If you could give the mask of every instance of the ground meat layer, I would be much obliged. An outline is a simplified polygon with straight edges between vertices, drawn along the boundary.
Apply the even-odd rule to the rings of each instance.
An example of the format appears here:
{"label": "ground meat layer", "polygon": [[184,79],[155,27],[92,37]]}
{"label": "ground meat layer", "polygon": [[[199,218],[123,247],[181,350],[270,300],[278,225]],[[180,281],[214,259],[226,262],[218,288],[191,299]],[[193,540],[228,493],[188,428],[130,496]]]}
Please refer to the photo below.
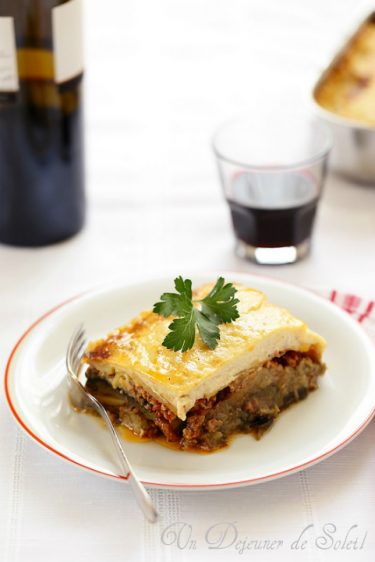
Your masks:
{"label": "ground meat layer", "polygon": [[317,378],[325,371],[325,366],[313,356],[290,351],[279,357],[268,361],[258,369],[244,371],[229,385],[212,397],[198,400],[188,413],[186,420],[182,421],[169,409],[140,387],[135,387],[131,396],[128,392],[113,389],[110,383],[102,377],[98,371],[90,367],[87,372],[87,388],[107,409],[115,422],[126,426],[138,436],[153,437],[163,434],[168,441],[177,442],[182,449],[195,449],[212,450],[225,446],[230,435],[234,433],[252,433],[258,440],[273,423],[279,413],[290,405],[303,399],[318,386]]}

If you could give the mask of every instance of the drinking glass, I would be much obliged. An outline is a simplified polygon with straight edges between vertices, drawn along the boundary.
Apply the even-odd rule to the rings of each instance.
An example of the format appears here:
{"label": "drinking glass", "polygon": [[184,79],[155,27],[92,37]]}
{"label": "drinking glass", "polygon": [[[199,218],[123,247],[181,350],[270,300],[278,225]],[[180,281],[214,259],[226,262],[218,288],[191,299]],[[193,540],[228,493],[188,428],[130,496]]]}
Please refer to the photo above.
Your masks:
{"label": "drinking glass", "polygon": [[263,112],[258,110],[249,115],[235,118],[219,127],[213,138],[213,149],[215,153],[224,194],[230,209],[236,241],[236,253],[241,257],[263,264],[283,264],[292,263],[306,256],[310,249],[314,221],[326,173],[327,161],[332,142],[330,131],[325,125],[301,115],[284,112]]}

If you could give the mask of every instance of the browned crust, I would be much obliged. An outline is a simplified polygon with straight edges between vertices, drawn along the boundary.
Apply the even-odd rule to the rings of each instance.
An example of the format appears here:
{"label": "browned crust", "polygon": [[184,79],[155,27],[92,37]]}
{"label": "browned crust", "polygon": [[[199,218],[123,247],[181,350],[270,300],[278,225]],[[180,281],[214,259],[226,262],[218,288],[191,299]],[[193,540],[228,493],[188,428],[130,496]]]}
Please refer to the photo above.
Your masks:
{"label": "browned crust", "polygon": [[363,57],[361,63],[367,57],[369,63],[374,58],[375,48],[375,44],[371,44],[370,49],[364,42],[369,34],[374,32],[375,28],[375,18],[369,18],[358,30],[334,63],[325,73],[316,87],[314,95],[315,99],[322,107],[339,115],[351,118],[372,124],[374,119],[372,114],[367,116],[351,115],[352,111],[350,108],[351,101],[359,97],[363,91],[370,87],[375,79],[375,69],[368,64],[369,67],[365,74],[360,64],[359,68],[353,63],[357,54]]}
{"label": "browned crust", "polygon": [[149,329],[150,324],[158,319],[158,315],[151,311],[147,311],[142,313],[126,326],[112,333],[105,339],[100,340],[95,343],[95,347],[89,348],[83,360],[88,363],[92,360],[95,361],[99,361],[107,359],[112,356],[114,350],[120,342],[122,346],[130,348],[132,347],[132,338],[141,333],[145,326]]}

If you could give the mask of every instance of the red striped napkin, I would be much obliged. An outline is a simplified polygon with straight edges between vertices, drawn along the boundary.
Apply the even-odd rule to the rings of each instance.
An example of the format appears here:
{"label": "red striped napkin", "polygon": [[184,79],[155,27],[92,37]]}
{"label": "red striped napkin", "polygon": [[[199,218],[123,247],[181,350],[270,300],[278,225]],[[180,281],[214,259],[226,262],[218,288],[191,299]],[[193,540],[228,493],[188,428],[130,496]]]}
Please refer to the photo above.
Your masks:
{"label": "red striped napkin", "polygon": [[336,290],[332,290],[324,294],[324,296],[343,309],[361,324],[375,345],[375,301],[362,298],[357,295],[352,294],[342,293]]}

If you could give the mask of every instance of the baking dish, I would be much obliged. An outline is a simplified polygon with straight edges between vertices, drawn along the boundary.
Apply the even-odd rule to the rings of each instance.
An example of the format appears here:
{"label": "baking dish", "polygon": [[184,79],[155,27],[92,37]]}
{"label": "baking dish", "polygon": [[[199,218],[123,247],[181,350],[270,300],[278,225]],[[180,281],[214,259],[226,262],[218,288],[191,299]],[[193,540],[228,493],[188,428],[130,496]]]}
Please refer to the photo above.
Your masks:
{"label": "baking dish", "polygon": [[[343,46],[320,76],[312,91],[312,96],[315,114],[330,126],[334,139],[334,146],[330,160],[331,168],[354,180],[366,183],[375,183],[375,30],[375,12],[371,12],[360,24],[350,38]],[[332,100],[329,104],[329,92],[335,94],[332,87],[335,82],[342,91],[343,99],[339,100],[340,90]],[[366,123],[366,110],[370,111]],[[368,43],[364,44],[363,36]]]}

